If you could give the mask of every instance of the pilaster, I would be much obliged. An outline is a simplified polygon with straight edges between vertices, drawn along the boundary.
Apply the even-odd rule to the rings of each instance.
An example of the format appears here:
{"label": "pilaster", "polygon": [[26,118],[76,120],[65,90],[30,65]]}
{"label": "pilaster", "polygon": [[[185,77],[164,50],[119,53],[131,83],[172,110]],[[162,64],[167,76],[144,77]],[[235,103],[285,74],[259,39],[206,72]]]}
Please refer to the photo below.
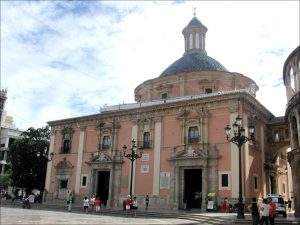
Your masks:
{"label": "pilaster", "polygon": [[[48,161],[47,166],[46,175],[45,188],[49,193],[50,189],[51,172],[52,168],[52,161]],[[53,153],[54,151],[54,143],[55,135],[53,131],[51,130],[50,140],[50,144],[49,148],[48,157],[49,158],[52,152]]]}
{"label": "pilaster", "polygon": [[261,161],[262,165],[261,166],[262,182],[263,192],[263,196],[266,196],[267,192],[267,188],[266,173],[264,169],[265,155],[265,134],[264,136],[265,132],[264,127],[263,125],[259,125],[261,126],[257,129],[260,129],[260,134],[261,134],[260,138],[261,146]]}
{"label": "pilaster", "polygon": [[160,160],[161,142],[162,133],[161,130],[161,122],[162,121],[158,120],[155,123],[155,129],[154,148],[154,162],[153,181],[153,195],[159,195],[159,187],[160,169]]}
{"label": "pilaster", "polygon": [[75,194],[79,194],[80,186],[81,177],[82,163],[83,153],[84,147],[85,133],[86,127],[80,127],[79,140],[77,155],[77,161],[76,172],[75,189]]}

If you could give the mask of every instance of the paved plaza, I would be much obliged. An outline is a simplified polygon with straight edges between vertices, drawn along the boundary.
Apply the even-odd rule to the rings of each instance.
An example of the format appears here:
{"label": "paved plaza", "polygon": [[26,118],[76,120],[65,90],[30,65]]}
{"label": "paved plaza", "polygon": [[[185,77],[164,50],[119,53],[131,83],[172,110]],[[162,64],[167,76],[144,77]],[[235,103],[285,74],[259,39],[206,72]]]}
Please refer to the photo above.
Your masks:
{"label": "paved plaza", "polygon": [[[236,216],[235,214],[215,213],[191,213],[183,214],[177,218],[154,218],[140,217],[134,218],[131,216],[126,217],[124,214],[116,215],[105,215],[87,214],[80,212],[70,212],[49,210],[13,208],[11,207],[0,207],[0,225],[77,225],[107,225],[105,224],[115,225],[186,225],[248,225],[252,224],[250,215],[246,213],[246,219],[243,221],[235,221]],[[300,225],[300,219],[295,217],[289,212],[287,219],[279,217],[276,220],[276,225]]]}
{"label": "paved plaza", "polygon": [[91,225],[103,225],[107,224],[114,225],[125,225],[130,224],[135,225],[161,225],[159,224],[168,225],[177,225],[181,224],[186,225],[198,224],[207,225],[217,224],[219,223],[203,222],[196,221],[185,219],[175,219],[143,218],[122,217],[102,215],[98,215],[78,213],[71,213],[65,212],[44,210],[26,209],[5,207],[1,207],[1,216],[0,225],[16,225],[20,224],[25,225],[50,225],[54,224],[63,225],[78,225],[82,224]]}

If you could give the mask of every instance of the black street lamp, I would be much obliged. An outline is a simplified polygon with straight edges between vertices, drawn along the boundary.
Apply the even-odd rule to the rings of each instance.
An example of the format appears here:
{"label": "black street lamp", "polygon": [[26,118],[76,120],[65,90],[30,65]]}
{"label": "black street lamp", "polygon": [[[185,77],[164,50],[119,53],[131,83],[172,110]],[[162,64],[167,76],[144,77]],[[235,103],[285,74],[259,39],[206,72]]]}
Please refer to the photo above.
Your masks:
{"label": "black street lamp", "polygon": [[36,155],[38,155],[36,156],[42,160],[42,166],[41,171],[42,177],[40,189],[40,194],[41,200],[43,199],[43,195],[45,182],[46,178],[45,169],[48,167],[44,165],[44,162],[49,163],[47,162],[52,161],[54,154],[53,152],[49,154],[49,157],[48,155],[48,151],[47,147],[42,151],[38,151]]}
{"label": "black street lamp", "polygon": [[228,141],[237,145],[239,152],[239,193],[238,206],[238,210],[237,219],[241,219],[245,218],[244,213],[244,206],[242,194],[242,188],[241,167],[241,149],[244,143],[248,142],[246,141],[254,140],[254,127],[249,125],[248,129],[249,133],[249,137],[245,137],[245,128],[242,127],[242,119],[238,114],[235,121],[232,125],[232,131],[230,126],[228,125],[225,127],[226,137]]}
{"label": "black street lamp", "polygon": [[133,171],[133,162],[137,159],[142,157],[142,147],[139,147],[138,149],[140,150],[139,154],[137,153],[137,147],[135,143],[135,142],[134,138],[132,141],[132,145],[129,153],[126,153],[127,147],[125,144],[123,147],[123,153],[124,157],[128,158],[131,162],[131,169],[130,186],[130,197],[132,200],[132,193]]}

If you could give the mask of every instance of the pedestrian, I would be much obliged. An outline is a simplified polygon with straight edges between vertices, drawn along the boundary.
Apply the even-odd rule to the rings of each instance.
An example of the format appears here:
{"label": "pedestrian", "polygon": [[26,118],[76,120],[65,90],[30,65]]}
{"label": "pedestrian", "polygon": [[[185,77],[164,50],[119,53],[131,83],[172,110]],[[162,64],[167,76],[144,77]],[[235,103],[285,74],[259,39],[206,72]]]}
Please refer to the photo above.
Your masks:
{"label": "pedestrian", "polygon": [[132,202],[132,206],[131,207],[133,211],[133,216],[136,217],[136,212],[138,208],[138,205],[136,197],[134,197]]}
{"label": "pedestrian", "polygon": [[126,217],[132,208],[132,200],[130,195],[128,195],[126,201],[125,199],[125,203]]}
{"label": "pedestrian", "polygon": [[288,199],[288,211],[291,212],[291,206],[292,202],[291,199]]}
{"label": "pedestrian", "polygon": [[270,196],[268,199],[268,204],[270,208],[269,209],[269,217],[270,225],[274,225],[275,221],[276,211],[276,205],[273,201],[272,203],[272,199]]}
{"label": "pedestrian", "polygon": [[96,212],[100,212],[101,214],[101,201],[99,197],[96,197],[95,202],[95,208]]}
{"label": "pedestrian", "polygon": [[267,199],[263,199],[263,201],[261,205],[260,206],[261,219],[260,220],[260,225],[264,225],[262,224],[266,223],[264,224],[268,225],[269,217],[269,211],[270,207],[267,203]]}
{"label": "pedestrian", "polygon": [[251,206],[250,204],[248,208],[251,213],[252,217],[252,224],[254,225],[258,225],[259,223],[259,215],[257,203],[256,198],[252,198],[252,201]]}
{"label": "pedestrian", "polygon": [[146,206],[145,210],[148,210],[149,202],[149,195],[147,194],[145,198],[145,202]]}
{"label": "pedestrian", "polygon": [[35,196],[32,192],[28,197],[28,208],[31,208],[31,205],[34,204],[35,200]]}
{"label": "pedestrian", "polygon": [[222,205],[222,211],[226,213],[230,212],[229,211],[229,204],[228,199],[229,198],[225,197],[223,202]]}
{"label": "pedestrian", "polygon": [[73,195],[72,191],[68,191],[67,201],[68,211],[71,212],[72,208],[73,199]]}
{"label": "pedestrian", "polygon": [[91,211],[94,211],[95,207],[95,195],[93,194],[90,199],[89,203],[90,205]]}
{"label": "pedestrian", "polygon": [[29,202],[28,198],[24,192],[22,199],[22,207],[25,208],[31,208],[29,206]]}
{"label": "pedestrian", "polygon": [[85,214],[86,213],[88,213],[89,204],[89,200],[85,195],[83,202],[83,206]]}

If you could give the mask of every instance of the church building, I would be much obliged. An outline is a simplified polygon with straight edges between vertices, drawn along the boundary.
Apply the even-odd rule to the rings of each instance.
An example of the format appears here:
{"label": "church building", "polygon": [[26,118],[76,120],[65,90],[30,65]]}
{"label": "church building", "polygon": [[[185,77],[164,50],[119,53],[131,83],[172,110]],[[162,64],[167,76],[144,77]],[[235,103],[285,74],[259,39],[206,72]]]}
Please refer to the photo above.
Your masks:
{"label": "church building", "polygon": [[[254,126],[254,140],[246,142],[242,147],[241,173],[243,196],[246,201],[254,197],[261,198],[270,193],[278,193],[289,199],[286,150],[290,140],[288,128],[283,117],[276,117],[256,99],[257,85],[251,78],[236,72],[230,72],[220,62],[209,56],[206,50],[206,33],[208,29],[194,16],[182,32],[184,39],[184,55],[169,66],[159,75],[138,85],[134,91],[135,103],[110,106],[105,107],[97,114],[48,122],[51,128],[50,150],[49,154],[53,153],[53,158],[48,164],[45,188],[46,192],[45,201],[65,200],[68,191],[73,191],[79,205],[82,197],[94,194],[100,197],[109,208],[122,207],[122,202],[130,192],[137,197],[139,205],[143,205],[146,194],[150,197],[150,208],[179,209],[185,207],[202,209],[206,207],[205,199],[209,196],[220,202],[226,197],[233,203],[237,202],[239,190],[239,153],[236,145],[227,141],[224,128],[228,125],[232,125],[239,115],[246,136],[250,136],[248,126]],[[123,154],[131,154],[132,148],[139,157],[133,163]]]}

